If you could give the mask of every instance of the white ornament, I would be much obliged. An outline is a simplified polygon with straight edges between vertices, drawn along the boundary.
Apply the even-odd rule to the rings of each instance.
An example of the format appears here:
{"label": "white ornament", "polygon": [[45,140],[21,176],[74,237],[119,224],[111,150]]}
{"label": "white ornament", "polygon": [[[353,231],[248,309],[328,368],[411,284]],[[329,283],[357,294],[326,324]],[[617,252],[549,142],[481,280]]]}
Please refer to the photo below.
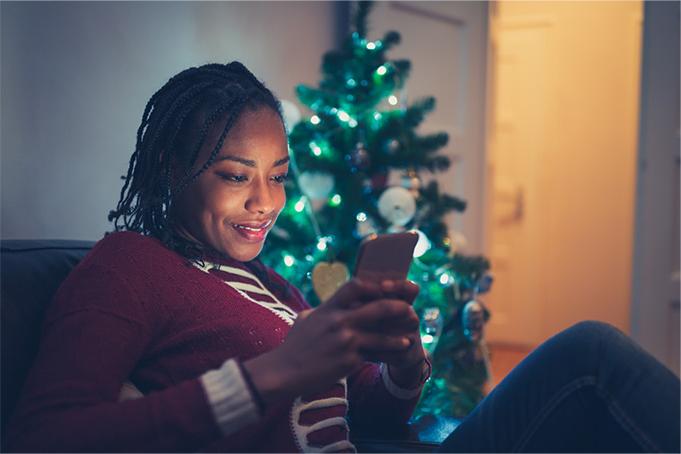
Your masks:
{"label": "white ornament", "polygon": [[421,231],[417,229],[411,230],[418,234],[418,239],[413,252],[413,257],[420,257],[431,248],[431,243],[425,234]]}
{"label": "white ornament", "polygon": [[326,200],[333,190],[335,185],[335,179],[333,175],[325,172],[316,172],[306,171],[299,175],[298,182],[303,193],[312,200]]}
{"label": "white ornament", "polygon": [[407,224],[414,216],[416,209],[416,205],[415,200],[410,191],[402,187],[394,186],[385,190],[379,198],[378,203],[379,213],[389,222],[394,225],[403,226]]}
{"label": "white ornament", "polygon": [[290,132],[295,125],[300,121],[302,117],[301,112],[297,105],[290,101],[282,99],[280,101],[283,119],[284,119],[285,127],[287,132]]}

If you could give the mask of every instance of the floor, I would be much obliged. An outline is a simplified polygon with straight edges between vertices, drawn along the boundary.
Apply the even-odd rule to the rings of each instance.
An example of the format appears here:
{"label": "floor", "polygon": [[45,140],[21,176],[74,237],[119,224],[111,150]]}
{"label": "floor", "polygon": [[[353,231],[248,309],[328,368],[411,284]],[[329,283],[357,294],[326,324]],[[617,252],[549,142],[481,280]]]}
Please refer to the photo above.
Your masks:
{"label": "floor", "polygon": [[492,379],[488,385],[487,390],[493,389],[497,384],[501,382],[506,375],[529,354],[532,348],[525,346],[520,346],[504,344],[490,344],[489,346],[492,375]]}

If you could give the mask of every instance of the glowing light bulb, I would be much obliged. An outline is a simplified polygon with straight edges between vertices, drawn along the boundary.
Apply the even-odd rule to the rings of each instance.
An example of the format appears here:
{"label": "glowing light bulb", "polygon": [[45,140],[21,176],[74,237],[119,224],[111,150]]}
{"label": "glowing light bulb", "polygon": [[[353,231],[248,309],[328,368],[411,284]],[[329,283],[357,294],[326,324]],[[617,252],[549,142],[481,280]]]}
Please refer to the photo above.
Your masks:
{"label": "glowing light bulb", "polygon": [[313,115],[310,119],[310,123],[314,124],[315,125],[319,124],[321,120],[317,115]]}
{"label": "glowing light bulb", "polygon": [[366,44],[366,48],[370,50],[374,50],[376,48],[376,44],[372,42],[370,42]]}
{"label": "glowing light bulb", "polygon": [[350,119],[348,123],[348,125],[352,128],[356,127],[358,124],[358,122],[354,119]]}
{"label": "glowing light bulb", "polygon": [[344,121],[346,122],[350,120],[350,117],[348,113],[344,111],[340,110],[339,109],[337,116],[338,114],[338,118],[342,121]]}
{"label": "glowing light bulb", "polygon": [[291,255],[286,255],[284,258],[284,262],[286,266],[290,267],[294,264],[295,260]]}
{"label": "glowing light bulb", "polygon": [[439,280],[442,285],[446,285],[449,283],[450,279],[450,275],[447,273],[443,273],[440,277],[440,279]]}
{"label": "glowing light bulb", "polygon": [[295,211],[300,213],[301,212],[305,209],[305,202],[304,198],[301,197],[301,198],[294,206]]}
{"label": "glowing light bulb", "polygon": [[379,121],[382,117],[381,113],[377,112],[373,114],[373,116],[375,120]]}
{"label": "glowing light bulb", "polygon": [[434,341],[434,337],[433,336],[429,334],[426,334],[421,337],[423,345],[424,344],[429,344],[433,342]]}
{"label": "glowing light bulb", "polygon": [[339,194],[335,194],[330,200],[330,201],[331,206],[337,206],[341,203],[342,199],[342,198]]}
{"label": "glowing light bulb", "polygon": [[382,65],[378,67],[376,71],[378,75],[385,75],[387,72],[387,68],[383,65]]}
{"label": "glowing light bulb", "polygon": [[367,220],[367,216],[366,213],[362,212],[359,212],[356,216],[356,220],[360,222],[363,222]]}
{"label": "glowing light bulb", "polygon": [[321,251],[325,251],[327,248],[327,240],[324,238],[320,238],[317,244],[317,249]]}
{"label": "glowing light bulb", "polygon": [[322,154],[322,150],[321,149],[315,142],[311,142],[309,146],[315,156],[319,156]]}
{"label": "glowing light bulb", "polygon": [[391,95],[388,99],[389,104],[392,105],[397,105],[398,101],[397,97],[395,95]]}

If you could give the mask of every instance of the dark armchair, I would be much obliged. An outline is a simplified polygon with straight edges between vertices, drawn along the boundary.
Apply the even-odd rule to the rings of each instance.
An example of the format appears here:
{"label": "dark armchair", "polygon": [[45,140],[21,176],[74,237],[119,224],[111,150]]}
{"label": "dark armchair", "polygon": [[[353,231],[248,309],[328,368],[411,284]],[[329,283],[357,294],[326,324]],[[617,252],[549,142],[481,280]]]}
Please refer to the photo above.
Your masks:
{"label": "dark armchair", "polygon": [[[56,291],[69,272],[91,249],[93,242],[65,240],[1,240],[1,297],[0,301],[2,327],[1,364],[2,393],[1,406],[2,452],[6,452],[5,439],[7,423],[15,407],[24,381],[38,350],[40,330],[44,312]],[[352,429],[353,441],[360,452],[433,452],[452,429],[445,422],[434,418],[420,423],[406,425],[402,430],[388,434],[375,431],[370,428]]]}

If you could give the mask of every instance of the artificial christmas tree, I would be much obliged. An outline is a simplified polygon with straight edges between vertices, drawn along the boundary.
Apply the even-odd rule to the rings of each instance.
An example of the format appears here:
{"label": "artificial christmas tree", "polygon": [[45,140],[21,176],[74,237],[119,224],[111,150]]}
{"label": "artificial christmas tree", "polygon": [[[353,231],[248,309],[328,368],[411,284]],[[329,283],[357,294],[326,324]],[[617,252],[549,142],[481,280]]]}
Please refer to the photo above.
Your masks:
{"label": "artificial christmas tree", "polygon": [[[297,87],[298,98],[313,114],[294,125],[289,135],[293,178],[287,184],[288,201],[269,237],[263,259],[304,293],[310,303],[315,306],[328,297],[350,273],[361,239],[369,234],[416,230],[419,236],[409,277],[422,287],[414,306],[422,321],[422,341],[432,358],[433,374],[424,391],[416,416],[426,414],[461,417],[468,413],[482,397],[482,390],[489,373],[482,329],[489,314],[477,296],[489,287],[488,262],[484,257],[468,257],[458,253],[443,217],[451,211],[464,212],[466,202],[441,192],[436,181],[424,182],[421,174],[443,171],[450,165],[449,159],[438,151],[449,141],[446,133],[420,135],[416,129],[435,106],[435,99],[431,97],[408,103],[402,91],[410,70],[410,61],[386,59],[387,50],[399,43],[400,35],[392,30],[379,40],[367,40],[367,19],[371,3],[361,2],[355,5],[354,29],[340,50],[325,53],[321,67],[322,79],[317,88],[302,85]],[[388,186],[390,172],[398,172],[399,184]]]}

